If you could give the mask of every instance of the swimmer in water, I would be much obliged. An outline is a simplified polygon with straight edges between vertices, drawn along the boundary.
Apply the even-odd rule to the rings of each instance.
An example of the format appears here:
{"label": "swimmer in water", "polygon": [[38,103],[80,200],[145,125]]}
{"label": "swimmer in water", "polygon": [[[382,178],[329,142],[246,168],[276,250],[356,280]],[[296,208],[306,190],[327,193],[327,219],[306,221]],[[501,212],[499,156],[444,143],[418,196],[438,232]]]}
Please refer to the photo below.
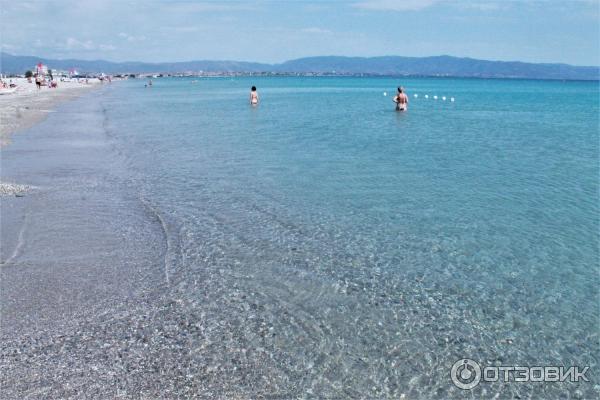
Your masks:
{"label": "swimmer in water", "polygon": [[259,98],[256,87],[254,86],[252,86],[250,96],[250,103],[253,105],[258,105],[259,99]]}
{"label": "swimmer in water", "polygon": [[393,100],[396,104],[396,111],[405,111],[407,110],[408,102],[408,96],[404,93],[404,89],[402,87],[398,87],[398,92],[396,96],[395,96]]}

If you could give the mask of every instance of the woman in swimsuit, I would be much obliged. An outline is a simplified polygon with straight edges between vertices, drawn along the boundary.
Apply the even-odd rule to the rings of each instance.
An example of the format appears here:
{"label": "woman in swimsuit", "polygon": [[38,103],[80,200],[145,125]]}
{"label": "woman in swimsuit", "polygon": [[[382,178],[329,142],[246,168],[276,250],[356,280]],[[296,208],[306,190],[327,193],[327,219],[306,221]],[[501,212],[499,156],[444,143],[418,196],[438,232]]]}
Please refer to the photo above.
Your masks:
{"label": "woman in swimsuit", "polygon": [[405,111],[407,110],[408,102],[408,97],[404,92],[403,88],[399,86],[397,95],[395,96],[393,100],[396,104],[396,111]]}
{"label": "woman in swimsuit", "polygon": [[253,105],[257,105],[259,101],[259,96],[258,98],[257,90],[255,86],[252,86],[250,96],[250,103]]}

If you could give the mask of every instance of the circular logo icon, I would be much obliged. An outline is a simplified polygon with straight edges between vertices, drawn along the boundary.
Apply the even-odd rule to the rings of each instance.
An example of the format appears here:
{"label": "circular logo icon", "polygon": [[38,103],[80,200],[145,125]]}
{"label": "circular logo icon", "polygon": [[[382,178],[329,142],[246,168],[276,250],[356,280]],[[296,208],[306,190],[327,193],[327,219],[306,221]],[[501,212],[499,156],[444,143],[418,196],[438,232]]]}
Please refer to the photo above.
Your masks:
{"label": "circular logo icon", "polygon": [[481,368],[478,363],[470,359],[461,359],[454,363],[450,373],[453,384],[459,388],[465,390],[470,390],[477,386],[481,380]]}

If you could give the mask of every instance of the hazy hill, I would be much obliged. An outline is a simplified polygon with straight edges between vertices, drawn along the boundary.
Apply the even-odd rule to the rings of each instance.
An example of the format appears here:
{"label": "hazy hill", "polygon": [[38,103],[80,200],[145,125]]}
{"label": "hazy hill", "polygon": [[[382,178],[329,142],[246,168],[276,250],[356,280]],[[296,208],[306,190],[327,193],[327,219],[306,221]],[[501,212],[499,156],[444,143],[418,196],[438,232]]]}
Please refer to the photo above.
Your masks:
{"label": "hazy hill", "polygon": [[54,69],[66,70],[74,68],[81,72],[130,73],[165,73],[188,72],[260,72],[360,74],[471,77],[588,80],[599,80],[599,66],[575,66],[564,64],[547,64],[493,61],[448,56],[418,57],[387,56],[383,57],[351,57],[329,56],[311,57],[292,60],[279,64],[267,64],[232,61],[210,61],[206,60],[168,63],[112,62],[101,60],[54,60],[30,56],[16,56],[0,52],[0,72],[5,73],[24,73],[27,69],[31,69],[40,61]]}
{"label": "hazy hill", "polygon": [[414,75],[437,76],[477,77],[551,79],[571,79],[594,80],[599,79],[599,67],[582,67],[563,64],[541,64],[518,62],[506,62],[481,60],[448,56],[416,57],[387,56],[367,58],[355,57],[314,57],[292,60],[276,66],[277,70],[289,72],[323,71],[358,74],[362,73],[388,75]]}
{"label": "hazy hill", "polygon": [[32,70],[39,61],[53,69],[67,70],[74,68],[81,72],[128,73],[178,72],[199,71],[242,72],[254,72],[267,71],[273,68],[271,65],[266,64],[231,61],[197,61],[166,63],[120,62],[111,62],[103,60],[84,60],[68,59],[58,60],[32,56],[16,56],[5,53],[0,53],[0,70],[3,73],[24,73],[27,69]]}

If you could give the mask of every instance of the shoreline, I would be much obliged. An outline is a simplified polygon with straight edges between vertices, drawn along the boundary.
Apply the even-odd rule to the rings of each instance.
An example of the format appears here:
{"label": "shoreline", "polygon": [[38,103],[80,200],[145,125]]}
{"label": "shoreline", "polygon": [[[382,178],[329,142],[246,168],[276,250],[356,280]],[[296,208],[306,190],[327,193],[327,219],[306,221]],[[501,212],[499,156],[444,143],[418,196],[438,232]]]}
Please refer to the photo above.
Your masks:
{"label": "shoreline", "polygon": [[101,83],[98,79],[90,79],[89,83],[69,82],[58,82],[58,87],[51,89],[47,87],[37,89],[35,83],[30,83],[24,78],[6,79],[18,85],[15,93],[0,95],[0,130],[0,149],[10,144],[12,136],[17,133],[31,127],[45,119],[49,113],[54,112],[57,106],[62,103],[77,98],[93,89],[100,87]]}
{"label": "shoreline", "polygon": [[[157,372],[161,361],[156,354],[172,342],[155,334],[180,321],[171,312],[171,303],[164,273],[164,253],[167,249],[167,242],[159,222],[146,208],[129,184],[128,172],[121,157],[113,152],[105,128],[105,117],[99,96],[90,92],[68,103],[62,102],[54,113],[2,150],[2,177],[14,182],[25,183],[33,189],[24,196],[3,197],[0,209],[0,309],[0,342],[0,384],[4,398],[117,398],[127,391],[151,398],[160,397],[162,387],[144,384],[155,377],[140,366],[154,363]],[[169,381],[174,382],[178,375],[174,363],[169,365]],[[159,347],[146,348],[147,342]],[[122,373],[128,367],[133,373]]]}
{"label": "shoreline", "polygon": [[[35,82],[29,82],[24,78],[6,79],[18,86],[14,93],[0,95],[0,152],[11,144],[13,135],[26,130],[41,122],[57,109],[60,104],[76,99],[92,90],[100,87],[101,82],[95,78],[86,83],[73,81],[69,82],[58,82],[58,87],[54,88],[43,87],[37,90]],[[5,182],[0,174],[0,196],[22,196],[32,188],[28,186],[13,182]]]}

